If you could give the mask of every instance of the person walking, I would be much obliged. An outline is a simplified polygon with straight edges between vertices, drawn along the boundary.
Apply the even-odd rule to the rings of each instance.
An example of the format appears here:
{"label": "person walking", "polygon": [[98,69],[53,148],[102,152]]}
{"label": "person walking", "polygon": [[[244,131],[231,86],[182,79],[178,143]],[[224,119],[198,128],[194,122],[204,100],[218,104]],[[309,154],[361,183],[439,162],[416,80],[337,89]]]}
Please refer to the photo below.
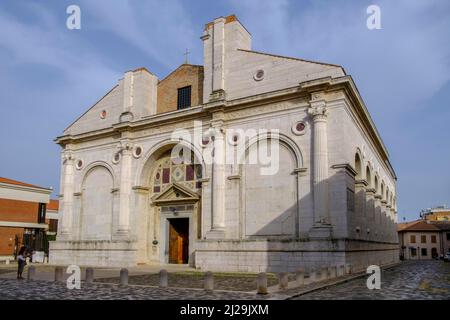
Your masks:
{"label": "person walking", "polygon": [[24,279],[22,276],[23,271],[26,264],[26,257],[27,255],[25,246],[22,246],[20,250],[17,257],[18,261],[18,265],[17,278],[19,280]]}

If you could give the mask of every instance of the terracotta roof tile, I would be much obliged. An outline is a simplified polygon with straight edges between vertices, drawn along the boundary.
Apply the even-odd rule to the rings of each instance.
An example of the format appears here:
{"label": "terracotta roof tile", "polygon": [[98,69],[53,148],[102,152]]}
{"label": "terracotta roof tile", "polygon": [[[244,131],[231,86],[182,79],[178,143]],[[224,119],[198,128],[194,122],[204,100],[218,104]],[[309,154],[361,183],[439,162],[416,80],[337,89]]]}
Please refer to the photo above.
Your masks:
{"label": "terracotta roof tile", "polygon": [[438,227],[423,220],[419,220],[415,221],[406,223],[399,223],[397,227],[398,231],[402,232],[411,231],[437,231],[441,230]]}
{"label": "terracotta roof tile", "polygon": [[[41,187],[34,185],[26,183],[19,181],[14,180],[2,177],[0,177],[0,183],[10,184],[15,185],[31,187],[37,188],[41,188],[43,187]],[[43,188],[44,190],[45,189],[47,188]]]}

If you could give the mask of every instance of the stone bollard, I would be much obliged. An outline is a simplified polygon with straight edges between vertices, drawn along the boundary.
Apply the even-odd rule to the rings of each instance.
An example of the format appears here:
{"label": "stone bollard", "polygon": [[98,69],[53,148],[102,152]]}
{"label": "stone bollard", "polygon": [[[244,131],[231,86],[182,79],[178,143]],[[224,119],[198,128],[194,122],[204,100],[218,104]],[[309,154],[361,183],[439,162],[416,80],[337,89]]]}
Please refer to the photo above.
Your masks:
{"label": "stone bollard", "polygon": [[351,274],[352,269],[351,271],[351,265],[350,264],[346,264],[345,267],[345,273],[347,274]]}
{"label": "stone bollard", "polygon": [[165,269],[161,269],[159,273],[159,287],[164,288],[168,287],[168,274],[166,270]]}
{"label": "stone bollard", "polygon": [[87,267],[85,273],[85,283],[88,284],[92,284],[94,280],[94,269],[90,267]]}
{"label": "stone bollard", "polygon": [[63,276],[63,271],[64,273],[63,267],[57,266],[59,267],[55,267],[55,274],[54,281],[57,282],[62,282],[64,281]]}
{"label": "stone bollard", "polygon": [[268,293],[267,286],[267,277],[266,273],[262,272],[264,273],[259,273],[257,277],[257,294],[266,294]]}
{"label": "stone bollard", "polygon": [[337,268],[336,266],[332,266],[328,268],[329,277],[332,278],[336,278],[337,276]]}
{"label": "stone bollard", "polygon": [[5,262],[6,265],[9,265],[10,264],[10,260],[8,257]]}
{"label": "stone bollard", "polygon": [[286,272],[282,272],[278,274],[279,286],[279,288],[280,290],[284,290],[288,289],[288,273]]}
{"label": "stone bollard", "polygon": [[321,271],[321,280],[324,281],[328,279],[329,278],[328,273],[328,267],[323,267]]}
{"label": "stone bollard", "polygon": [[311,283],[316,282],[318,278],[317,276],[317,272],[314,270],[313,270],[309,272],[309,282]]}
{"label": "stone bollard", "polygon": [[214,289],[214,280],[213,273],[209,271],[205,273],[204,288],[205,290],[209,291],[213,291]]}
{"label": "stone bollard", "polygon": [[300,286],[304,285],[305,281],[304,275],[304,271],[303,269],[299,269],[298,271],[297,269],[296,276],[296,282],[298,286]]}
{"label": "stone bollard", "polygon": [[34,280],[36,271],[35,266],[31,266],[28,268],[27,279],[28,280]]}
{"label": "stone bollard", "polygon": [[128,284],[128,269],[124,268],[123,267],[120,271],[120,285],[123,286],[127,286]]}
{"label": "stone bollard", "polygon": [[44,258],[44,264],[48,264],[48,258],[46,255]]}
{"label": "stone bollard", "polygon": [[345,276],[345,265],[340,265],[339,268],[339,276]]}

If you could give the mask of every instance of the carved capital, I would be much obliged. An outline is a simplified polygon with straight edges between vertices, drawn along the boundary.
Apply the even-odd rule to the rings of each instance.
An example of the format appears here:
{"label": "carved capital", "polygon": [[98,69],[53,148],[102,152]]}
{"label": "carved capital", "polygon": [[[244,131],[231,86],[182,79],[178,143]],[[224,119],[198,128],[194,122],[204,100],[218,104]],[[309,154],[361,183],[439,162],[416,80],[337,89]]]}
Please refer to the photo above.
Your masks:
{"label": "carved capital", "polygon": [[131,154],[132,150],[134,146],[134,144],[128,140],[124,140],[120,141],[117,147],[118,150],[123,154]]}
{"label": "carved capital", "polygon": [[327,113],[326,103],[322,101],[321,102],[315,103],[311,103],[311,105],[309,109],[308,110],[308,114],[312,117],[314,121],[319,120],[325,120],[327,116],[328,111]]}
{"label": "carved capital", "polygon": [[73,164],[74,156],[72,152],[68,151],[64,152],[62,156],[63,162],[65,164],[69,165]]}

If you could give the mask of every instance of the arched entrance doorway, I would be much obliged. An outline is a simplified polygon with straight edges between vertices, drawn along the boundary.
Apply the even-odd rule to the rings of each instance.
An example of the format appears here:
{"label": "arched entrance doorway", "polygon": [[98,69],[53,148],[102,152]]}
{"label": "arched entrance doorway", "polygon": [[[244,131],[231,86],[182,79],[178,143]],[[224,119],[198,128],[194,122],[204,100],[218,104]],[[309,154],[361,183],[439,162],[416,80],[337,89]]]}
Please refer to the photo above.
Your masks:
{"label": "arched entrance doorway", "polygon": [[154,158],[150,178],[150,208],[154,217],[154,238],[152,243],[158,246],[160,263],[192,264],[195,241],[200,238],[201,228],[201,214],[202,168],[201,164],[196,163],[193,152],[183,149],[191,155],[181,158],[171,155],[173,149],[169,148]]}

